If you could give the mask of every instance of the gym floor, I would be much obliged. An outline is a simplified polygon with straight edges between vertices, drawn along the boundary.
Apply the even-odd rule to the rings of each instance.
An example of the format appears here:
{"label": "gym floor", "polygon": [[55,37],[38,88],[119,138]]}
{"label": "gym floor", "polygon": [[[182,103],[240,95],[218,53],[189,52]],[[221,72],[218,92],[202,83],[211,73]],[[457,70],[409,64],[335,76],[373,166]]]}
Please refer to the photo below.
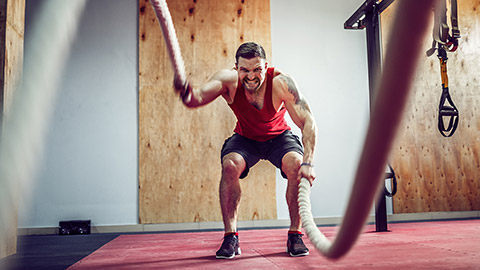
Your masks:
{"label": "gym floor", "polygon": [[[412,269],[480,269],[480,219],[394,223],[389,224],[389,232],[374,232],[374,225],[367,225],[352,250],[344,257],[338,260],[328,260],[316,251],[305,235],[305,241],[310,250],[310,256],[293,258],[285,254],[286,228],[245,230],[240,231],[240,246],[243,253],[232,260],[217,260],[214,255],[222,240],[223,235],[222,231],[211,231],[174,233],[112,234],[100,234],[61,236],[56,235],[34,236],[19,236],[18,253],[0,260],[0,268],[13,269],[187,269],[223,269],[228,266],[237,269]],[[334,238],[337,227],[320,227],[321,231],[330,239]]]}

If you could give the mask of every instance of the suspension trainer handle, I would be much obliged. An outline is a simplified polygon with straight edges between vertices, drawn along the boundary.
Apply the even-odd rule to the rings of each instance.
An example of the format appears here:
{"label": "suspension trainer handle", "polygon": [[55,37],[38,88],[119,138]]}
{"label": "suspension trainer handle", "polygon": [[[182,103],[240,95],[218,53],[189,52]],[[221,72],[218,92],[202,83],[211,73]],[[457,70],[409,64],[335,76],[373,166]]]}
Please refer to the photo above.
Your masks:
{"label": "suspension trainer handle", "polygon": [[[439,46],[437,51],[440,64],[441,77],[442,85],[442,93],[440,99],[439,105],[438,124],[438,128],[443,137],[451,137],[454,133],[458,126],[459,116],[459,112],[452,99],[449,92],[449,87],[447,69],[447,62],[448,58],[446,49],[442,46]],[[448,124],[445,128],[444,119],[445,117],[449,117]]]}
{"label": "suspension trainer handle", "polygon": [[[448,87],[442,86],[442,93],[439,104],[438,124],[438,128],[443,137],[451,137],[455,132],[458,126],[459,118],[459,112],[452,99],[449,93]],[[445,117],[449,117],[448,124],[445,128],[444,119]]]}

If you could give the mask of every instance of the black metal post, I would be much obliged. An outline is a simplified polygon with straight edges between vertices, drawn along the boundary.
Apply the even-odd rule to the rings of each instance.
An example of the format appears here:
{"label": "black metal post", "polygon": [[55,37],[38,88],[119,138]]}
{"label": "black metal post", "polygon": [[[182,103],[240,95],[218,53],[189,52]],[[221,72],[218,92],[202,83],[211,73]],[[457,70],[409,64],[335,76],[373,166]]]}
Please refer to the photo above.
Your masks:
{"label": "black metal post", "polygon": [[[375,91],[381,72],[381,59],[380,22],[379,17],[381,12],[387,8],[394,0],[384,0],[377,4],[377,0],[366,0],[344,24],[344,29],[362,29],[366,28],[367,50],[368,73],[369,83],[370,108],[371,108],[376,95]],[[388,231],[386,204],[386,198],[384,194],[380,194],[375,203],[375,223],[377,232],[381,232]]]}
{"label": "black metal post", "polygon": [[[372,107],[373,101],[375,100],[376,92],[375,94],[376,85],[380,77],[381,63],[380,33],[379,14],[376,5],[373,5],[371,12],[365,14],[367,46],[368,69],[370,100],[370,107]],[[386,200],[385,195],[381,192],[375,203],[375,223],[377,232],[388,231],[386,207]]]}
{"label": "black metal post", "polygon": [[380,77],[381,63],[380,34],[379,23],[379,16],[377,12],[375,7],[373,7],[373,10],[365,15],[366,32],[367,46],[368,75],[369,79],[370,108],[372,108],[373,102],[375,98],[376,93],[375,92],[376,83]]}

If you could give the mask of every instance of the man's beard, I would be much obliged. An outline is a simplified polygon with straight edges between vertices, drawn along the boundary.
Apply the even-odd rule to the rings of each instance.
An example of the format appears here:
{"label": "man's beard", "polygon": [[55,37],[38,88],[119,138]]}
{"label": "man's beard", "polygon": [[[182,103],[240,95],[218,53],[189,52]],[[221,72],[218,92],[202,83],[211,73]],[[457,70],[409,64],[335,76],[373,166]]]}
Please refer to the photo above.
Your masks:
{"label": "man's beard", "polygon": [[255,93],[260,87],[260,80],[257,78],[256,78],[253,80],[249,80],[246,78],[245,77],[242,81],[242,86],[243,84],[244,89],[251,93]]}

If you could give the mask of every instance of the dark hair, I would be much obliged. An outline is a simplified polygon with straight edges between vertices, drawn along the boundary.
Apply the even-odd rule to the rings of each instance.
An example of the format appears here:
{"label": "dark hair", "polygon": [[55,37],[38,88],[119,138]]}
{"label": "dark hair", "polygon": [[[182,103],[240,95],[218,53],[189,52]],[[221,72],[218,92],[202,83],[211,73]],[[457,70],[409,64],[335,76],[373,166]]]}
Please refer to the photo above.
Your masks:
{"label": "dark hair", "polygon": [[262,59],[266,59],[266,56],[265,51],[261,45],[255,42],[247,42],[242,44],[241,44],[237,50],[235,57],[236,59],[237,64],[240,57],[247,59],[250,59],[256,57],[261,57]]}

